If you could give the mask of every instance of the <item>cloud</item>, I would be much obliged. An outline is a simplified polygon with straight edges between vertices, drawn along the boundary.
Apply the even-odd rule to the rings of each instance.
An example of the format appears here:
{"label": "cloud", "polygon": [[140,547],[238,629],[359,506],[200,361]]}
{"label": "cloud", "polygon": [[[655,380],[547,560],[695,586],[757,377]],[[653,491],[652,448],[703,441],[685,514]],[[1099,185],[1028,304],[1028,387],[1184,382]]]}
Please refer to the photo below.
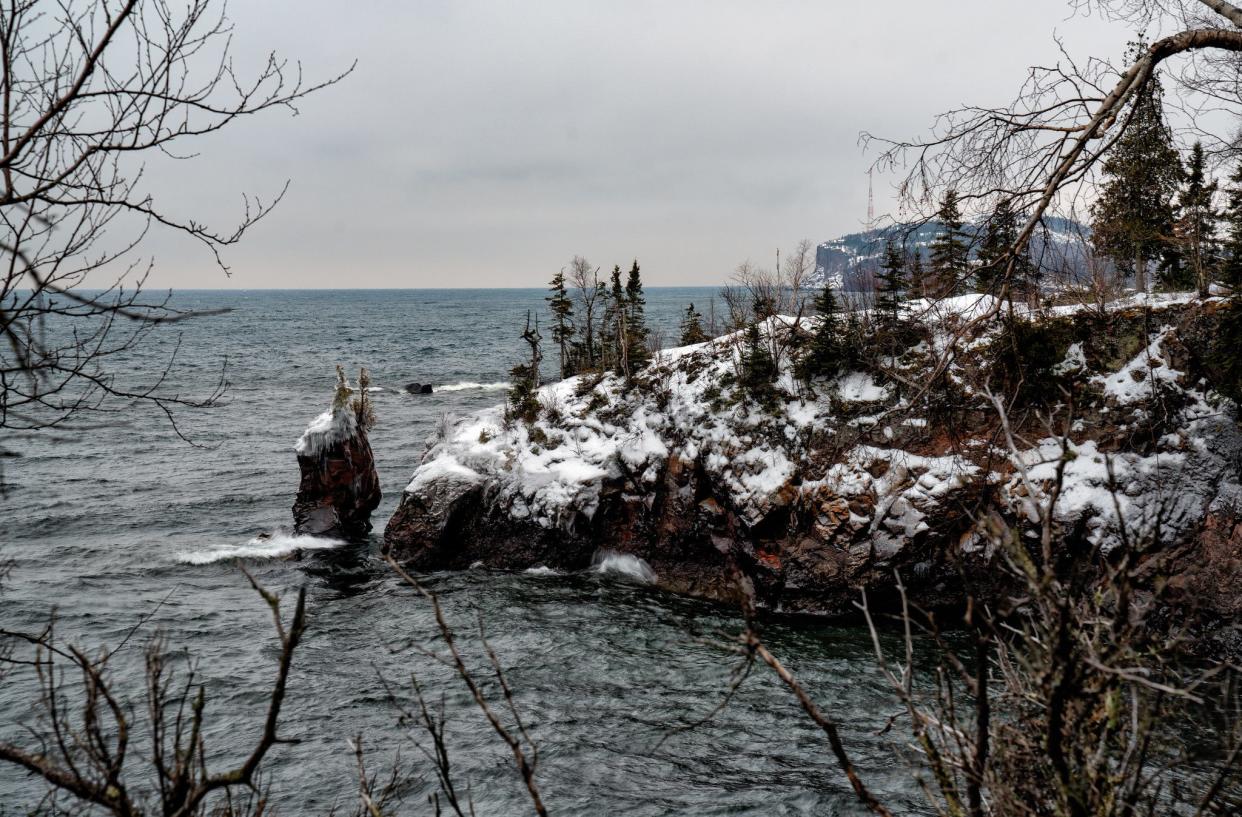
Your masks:
{"label": "cloud", "polygon": [[[1093,54],[1119,54],[1127,36],[1095,20],[1064,20],[1068,6],[977,0],[891,3],[711,0],[512,3],[476,0],[338,3],[286,0],[232,5],[239,62],[252,64],[273,48],[300,61],[310,77],[329,75],[358,58],[358,69],[346,81],[307,100],[296,118],[277,114],[245,122],[205,142],[198,160],[153,165],[156,191],[170,208],[221,223],[237,213],[242,191],[270,194],[293,181],[282,206],[228,255],[235,276],[224,280],[201,251],[183,241],[156,236],[148,248],[157,255],[156,284],[181,287],[416,286],[536,286],[578,252],[606,266],[639,256],[652,284],[719,284],[737,262],[808,237],[818,241],[857,228],[865,217],[868,161],[856,142],[862,129],[905,137],[924,131],[937,111],[965,102],[998,103],[1010,97],[1030,63],[1051,60],[1054,26],[1076,47]],[[876,190],[881,209],[891,200],[883,179]]]}

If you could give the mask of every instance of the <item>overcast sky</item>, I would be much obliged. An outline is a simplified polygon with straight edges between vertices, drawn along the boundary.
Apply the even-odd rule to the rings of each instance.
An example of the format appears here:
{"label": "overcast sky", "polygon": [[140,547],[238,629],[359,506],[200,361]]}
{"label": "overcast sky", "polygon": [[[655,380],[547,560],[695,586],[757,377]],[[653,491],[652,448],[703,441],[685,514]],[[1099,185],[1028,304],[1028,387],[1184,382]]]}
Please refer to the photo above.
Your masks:
{"label": "overcast sky", "polygon": [[[906,138],[924,132],[936,112],[964,102],[994,104],[1008,100],[1030,64],[1054,61],[1053,33],[1061,34],[1072,53],[1118,56],[1130,33],[1097,20],[1070,17],[1068,3],[1021,0],[805,0],[612,0],[537,0],[521,3],[493,0],[282,0],[232,3],[236,51],[242,63],[272,49],[300,61],[311,78],[325,77],[359,61],[352,76],[301,104],[301,116],[270,112],[201,144],[198,159],[155,168],[153,184],[165,209],[223,224],[240,208],[242,191],[268,196],[292,180],[283,205],[226,255],[234,276],[226,279],[193,244],[156,235],[147,246],[157,261],[153,284],[180,288],[540,286],[577,253],[605,267],[639,258],[649,285],[718,284],[745,258],[763,262],[804,236],[817,242],[860,228],[866,217],[868,157],[857,144],[860,130]],[[891,179],[876,178],[877,211],[889,207]]]}

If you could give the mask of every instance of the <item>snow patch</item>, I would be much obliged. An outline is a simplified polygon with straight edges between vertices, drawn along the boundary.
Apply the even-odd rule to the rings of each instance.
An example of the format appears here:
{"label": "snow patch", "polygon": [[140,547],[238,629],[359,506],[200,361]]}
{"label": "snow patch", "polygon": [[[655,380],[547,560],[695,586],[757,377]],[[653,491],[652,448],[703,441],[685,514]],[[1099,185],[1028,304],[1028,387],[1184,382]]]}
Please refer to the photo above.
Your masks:
{"label": "snow patch", "polygon": [[358,430],[358,424],[355,412],[346,404],[325,411],[314,419],[294,445],[295,452],[301,457],[318,457],[331,448],[355,436]]}

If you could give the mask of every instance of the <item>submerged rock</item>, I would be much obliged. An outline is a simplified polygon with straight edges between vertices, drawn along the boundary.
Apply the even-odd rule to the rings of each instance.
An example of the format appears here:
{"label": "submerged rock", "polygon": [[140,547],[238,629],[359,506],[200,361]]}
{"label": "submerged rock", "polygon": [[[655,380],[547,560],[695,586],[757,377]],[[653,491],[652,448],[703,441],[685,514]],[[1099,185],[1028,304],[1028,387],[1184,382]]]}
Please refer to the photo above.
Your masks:
{"label": "submerged rock", "polygon": [[[1221,356],[1221,313],[1237,307],[1185,296],[1113,304],[1108,310],[1063,307],[1035,315],[1020,339],[994,320],[976,327],[970,321],[994,305],[988,295],[909,303],[904,346],[875,366],[806,385],[796,382],[786,358],[774,387],[778,398],[761,405],[740,390],[736,376],[741,344],[733,337],[664,352],[629,385],[614,376],[574,378],[540,389],[541,415],[531,424],[508,422],[501,406],[458,419],[428,448],[385,532],[385,549],[419,570],[468,567],[586,569],[605,551],[641,558],[660,587],[730,601],[745,578],[763,607],[781,612],[849,613],[862,588],[882,597],[894,591],[896,570],[919,604],[958,604],[967,592],[990,599],[1004,592],[987,528],[994,512],[1021,533],[1032,531],[1033,502],[1046,501],[1065,459],[1055,517],[1063,546],[1098,564],[1122,538],[1151,534],[1186,566],[1181,596],[1212,595],[1202,609],[1229,617],[1242,612],[1240,529],[1231,512],[1242,450],[1231,372]],[[1010,450],[987,388],[1019,395],[1009,415],[1018,452]],[[808,321],[776,317],[763,324],[764,336],[806,332]],[[1028,370],[1016,375],[1005,353],[1016,345],[1028,350]],[[1068,452],[1043,422],[1050,413],[1067,432]],[[943,377],[931,377],[947,349],[955,354]]]}
{"label": "submerged rock", "polygon": [[422,384],[416,382],[405,385],[405,391],[409,394],[433,394],[433,386],[430,384]]}
{"label": "submerged rock", "polygon": [[367,434],[370,423],[370,409],[364,386],[358,389],[358,399],[350,399],[354,393],[341,374],[332,406],[312,422],[295,445],[301,477],[293,512],[296,533],[348,539],[363,539],[371,529],[370,516],[380,502],[381,494],[378,476]]}

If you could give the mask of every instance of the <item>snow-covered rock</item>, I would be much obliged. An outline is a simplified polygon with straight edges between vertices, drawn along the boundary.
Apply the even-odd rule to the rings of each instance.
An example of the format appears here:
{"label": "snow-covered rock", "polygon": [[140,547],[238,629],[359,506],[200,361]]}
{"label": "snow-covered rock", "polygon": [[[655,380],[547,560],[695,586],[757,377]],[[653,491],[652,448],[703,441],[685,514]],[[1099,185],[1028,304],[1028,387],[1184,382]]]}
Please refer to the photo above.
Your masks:
{"label": "snow-covered rock", "polygon": [[[467,567],[584,569],[602,551],[640,557],[661,586],[715,598],[732,598],[738,570],[750,578],[762,603],[773,609],[821,612],[845,611],[860,587],[889,587],[896,568],[926,601],[953,601],[968,583],[985,592],[996,573],[984,521],[996,510],[1020,530],[1030,530],[1054,490],[1060,493],[1054,511],[1067,545],[1105,554],[1125,537],[1154,535],[1170,546],[1194,540],[1212,503],[1239,480],[1242,443],[1233,402],[1219,394],[1221,374],[1208,363],[1222,300],[1198,301],[1189,296],[1140,296],[1105,308],[1060,306],[1032,316],[1052,353],[1041,376],[1044,389],[1010,411],[1012,450],[988,393],[1005,389],[1003,320],[1008,307],[985,295],[906,303],[913,341],[903,349],[874,355],[875,363],[806,385],[795,380],[791,360],[781,359],[776,406],[763,407],[739,389],[742,334],[663,352],[629,385],[613,375],[575,377],[540,389],[541,412],[534,423],[508,422],[501,406],[456,419],[428,447],[385,534],[385,548],[418,568]],[[813,331],[816,320],[777,316],[760,325],[763,339]]]}
{"label": "snow-covered rock", "polygon": [[296,534],[353,539],[364,537],[371,529],[370,516],[381,500],[380,484],[364,423],[359,421],[358,413],[349,398],[354,392],[342,380],[330,408],[315,418],[294,445],[301,476],[293,510]]}

